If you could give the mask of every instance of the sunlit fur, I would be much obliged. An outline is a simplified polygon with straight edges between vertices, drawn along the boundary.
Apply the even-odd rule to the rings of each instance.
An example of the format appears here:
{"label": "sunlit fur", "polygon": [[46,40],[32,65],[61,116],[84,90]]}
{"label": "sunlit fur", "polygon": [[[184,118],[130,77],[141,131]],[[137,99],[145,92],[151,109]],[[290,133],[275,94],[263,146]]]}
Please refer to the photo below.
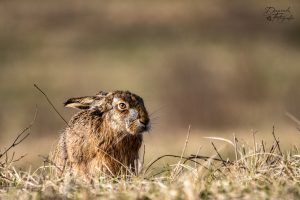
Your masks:
{"label": "sunlit fur", "polygon": [[[139,157],[139,150],[141,146],[143,138],[141,133],[148,130],[150,126],[149,117],[143,102],[142,98],[127,91],[117,91],[109,93],[100,92],[98,95],[93,96],[74,98],[69,99],[65,104],[66,107],[71,107],[83,110],[74,115],[70,121],[68,126],[61,135],[57,146],[53,155],[53,160],[60,169],[72,169],[75,173],[86,174],[94,174],[98,172],[103,172],[108,174],[115,175],[133,172],[136,170],[136,164]],[[117,107],[120,102],[124,102],[127,106],[126,110],[121,110]]]}

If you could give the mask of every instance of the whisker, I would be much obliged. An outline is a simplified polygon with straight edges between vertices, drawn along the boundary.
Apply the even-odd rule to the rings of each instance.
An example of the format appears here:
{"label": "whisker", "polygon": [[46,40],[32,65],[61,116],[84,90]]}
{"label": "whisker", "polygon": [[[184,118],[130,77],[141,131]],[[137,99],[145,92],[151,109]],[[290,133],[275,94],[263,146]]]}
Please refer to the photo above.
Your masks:
{"label": "whisker", "polygon": [[160,123],[159,121],[153,121],[155,122],[151,121],[150,127],[154,125],[156,125]]}
{"label": "whisker", "polygon": [[166,108],[167,106],[168,105],[163,105],[165,106],[162,106],[150,113],[149,116],[150,116],[158,112],[158,111],[162,111],[161,110]]}
{"label": "whisker", "polygon": [[156,118],[151,118],[150,121],[161,119],[158,117],[154,117]]}

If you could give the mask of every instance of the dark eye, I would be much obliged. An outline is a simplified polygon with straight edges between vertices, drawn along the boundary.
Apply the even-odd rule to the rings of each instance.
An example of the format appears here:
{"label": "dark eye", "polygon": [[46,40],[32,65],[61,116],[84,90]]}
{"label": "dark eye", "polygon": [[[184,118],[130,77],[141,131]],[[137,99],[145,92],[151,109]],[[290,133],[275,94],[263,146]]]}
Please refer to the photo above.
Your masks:
{"label": "dark eye", "polygon": [[121,102],[121,103],[118,104],[118,108],[121,110],[123,110],[127,109],[127,105],[126,104]]}

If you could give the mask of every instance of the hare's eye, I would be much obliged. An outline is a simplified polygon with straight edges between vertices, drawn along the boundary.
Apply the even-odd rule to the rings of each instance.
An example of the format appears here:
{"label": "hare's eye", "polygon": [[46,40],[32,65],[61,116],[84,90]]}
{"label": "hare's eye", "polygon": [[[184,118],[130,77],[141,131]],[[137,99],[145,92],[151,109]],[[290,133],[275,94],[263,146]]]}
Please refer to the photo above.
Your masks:
{"label": "hare's eye", "polygon": [[118,107],[120,110],[124,110],[127,109],[127,105],[124,103],[120,103],[119,102]]}

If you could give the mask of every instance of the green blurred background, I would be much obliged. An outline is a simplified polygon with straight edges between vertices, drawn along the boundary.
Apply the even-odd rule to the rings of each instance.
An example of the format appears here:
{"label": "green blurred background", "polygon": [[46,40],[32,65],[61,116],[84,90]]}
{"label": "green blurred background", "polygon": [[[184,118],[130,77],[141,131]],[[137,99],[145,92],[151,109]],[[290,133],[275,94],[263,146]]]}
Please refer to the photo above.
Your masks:
{"label": "green blurred background", "polygon": [[[296,1],[183,1],[179,0],[171,1],[75,1],[1,0],[0,5],[0,93],[1,99],[0,110],[0,140],[1,150],[8,146],[17,134],[30,123],[37,103],[39,112],[29,138],[14,150],[19,155],[28,154],[21,162],[35,166],[43,162],[37,155],[46,155],[65,125],[38,91],[33,86],[34,82],[45,91],[67,121],[76,111],[64,108],[62,103],[70,97],[96,94],[99,90],[108,91],[119,89],[129,90],[142,96],[151,115],[153,128],[150,134],[145,135],[147,160],[164,153],[178,153],[182,148],[187,130],[191,124],[190,152],[195,151],[201,144],[203,153],[209,153],[212,148],[202,136],[217,136],[232,139],[233,133],[242,138],[252,137],[251,130],[258,130],[257,136],[267,140],[271,137],[272,124],[275,124],[283,144],[287,146],[300,143],[300,135],[296,124],[285,115],[286,111],[300,118],[300,95],[299,91],[300,79],[300,4]],[[289,7],[295,19],[284,23],[268,22],[263,15],[266,6],[273,6],[279,9],[285,9]]]}

